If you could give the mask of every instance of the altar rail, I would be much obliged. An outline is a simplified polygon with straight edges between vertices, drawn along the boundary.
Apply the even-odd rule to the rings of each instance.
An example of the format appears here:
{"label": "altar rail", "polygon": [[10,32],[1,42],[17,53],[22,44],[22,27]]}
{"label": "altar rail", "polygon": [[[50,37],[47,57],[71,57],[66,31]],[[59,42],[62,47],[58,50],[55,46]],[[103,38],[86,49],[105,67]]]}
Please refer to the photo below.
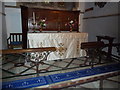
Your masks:
{"label": "altar rail", "polygon": [[32,52],[37,52],[50,51],[56,51],[56,48],[54,47],[46,47],[42,48],[35,48],[21,49],[14,49],[16,50],[10,49],[4,50],[0,50],[0,53],[4,54],[8,54],[19,53]]}
{"label": "altar rail", "polygon": [[[32,68],[32,67],[36,66],[36,70],[35,68],[37,76],[39,76],[39,74],[41,70],[40,68],[39,70],[39,65],[43,63],[43,61],[47,60],[48,55],[52,52],[57,50],[56,49],[55,47],[46,47],[42,48],[36,48],[22,49],[15,49],[17,50],[10,49],[4,50],[0,50],[0,53],[2,53],[4,57],[5,54],[19,54],[23,53],[21,54],[25,53],[29,53],[31,54],[27,54],[23,55],[25,56],[24,62],[23,63],[20,59],[17,63],[13,62],[11,62],[15,65],[12,67],[13,68],[24,66],[22,67],[26,67],[25,62],[27,62],[27,60],[28,60],[34,65],[26,68],[28,69],[21,71],[23,72],[17,73],[12,72],[8,71],[11,69],[11,66],[10,68],[6,70],[7,69],[2,69],[3,71],[13,74],[14,76],[21,75],[25,72]],[[3,60],[8,60],[6,58]]]}

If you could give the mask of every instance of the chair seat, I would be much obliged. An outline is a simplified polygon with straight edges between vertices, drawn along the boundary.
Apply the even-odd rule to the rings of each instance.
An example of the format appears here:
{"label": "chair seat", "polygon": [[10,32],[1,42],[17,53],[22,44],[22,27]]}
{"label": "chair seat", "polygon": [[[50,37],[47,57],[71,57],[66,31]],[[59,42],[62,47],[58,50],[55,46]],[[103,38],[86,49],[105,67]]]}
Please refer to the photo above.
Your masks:
{"label": "chair seat", "polygon": [[19,45],[23,43],[20,41],[14,41],[16,42],[12,42],[9,44],[14,45]]}

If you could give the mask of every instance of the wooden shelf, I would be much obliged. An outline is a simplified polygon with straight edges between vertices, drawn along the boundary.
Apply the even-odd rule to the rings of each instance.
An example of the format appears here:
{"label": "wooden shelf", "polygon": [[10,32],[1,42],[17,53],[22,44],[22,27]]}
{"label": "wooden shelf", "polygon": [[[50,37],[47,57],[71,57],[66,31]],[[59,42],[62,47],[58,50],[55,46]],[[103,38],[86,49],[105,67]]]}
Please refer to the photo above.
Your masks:
{"label": "wooden shelf", "polygon": [[82,19],[91,19],[100,18],[107,17],[116,16],[120,16],[120,13],[116,13],[118,14],[111,14],[98,16],[85,17]]}

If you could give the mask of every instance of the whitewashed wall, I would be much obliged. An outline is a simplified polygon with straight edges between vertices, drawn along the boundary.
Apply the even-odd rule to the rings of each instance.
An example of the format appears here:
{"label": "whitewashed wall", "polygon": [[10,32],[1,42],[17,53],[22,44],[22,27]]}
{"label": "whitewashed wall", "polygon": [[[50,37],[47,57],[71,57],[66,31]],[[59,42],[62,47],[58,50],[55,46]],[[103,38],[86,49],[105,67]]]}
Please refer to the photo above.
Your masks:
{"label": "whitewashed wall", "polygon": [[[0,49],[2,49],[2,14],[0,13]],[[0,85],[0,90],[2,89],[2,79],[0,79]],[[0,2],[0,12],[3,12],[2,11],[2,2]],[[2,77],[2,70],[0,70],[0,78]],[[1,63],[2,63],[1,59],[0,62]],[[0,56],[1,58],[1,53]],[[0,68],[2,67],[1,65]]]}
{"label": "whitewashed wall", "polygon": [[[10,33],[14,32],[19,33],[17,32],[22,32],[21,21],[21,12],[20,8],[5,8],[4,3],[0,2],[0,12],[4,13],[7,15],[5,16],[1,14],[0,15],[0,49],[7,49],[7,38],[8,38]],[[7,4],[9,4],[8,2]],[[10,4],[12,4],[11,2]],[[13,4],[15,4],[14,2]]]}
{"label": "whitewashed wall", "polygon": [[[113,16],[109,17],[96,18],[92,19],[84,19],[83,22],[83,26],[82,31],[84,32],[88,32],[89,36],[89,41],[94,41],[96,40],[96,36],[99,35],[104,35],[111,36],[116,38],[115,41],[116,42],[118,42],[118,16]],[[106,2],[108,3],[104,6],[106,7],[100,8],[95,6],[93,2],[89,3],[85,3],[85,7],[84,8],[86,9],[92,7],[94,7],[94,10],[92,11],[86,12],[84,15],[84,17],[98,16],[105,15],[114,14],[118,13],[118,3],[116,2],[117,3],[113,2]]]}
{"label": "whitewashed wall", "polygon": [[[2,49],[2,14],[0,13],[0,49]],[[0,12],[3,12],[2,11],[2,2],[0,2]]]}
{"label": "whitewashed wall", "polygon": [[[118,42],[118,38],[120,38],[120,36],[118,34],[118,16],[111,16],[109,17],[96,18],[90,19],[83,19],[83,20],[82,24],[83,22],[82,30],[80,31],[85,32],[89,33],[88,34],[88,41],[96,41],[96,36],[98,35],[102,35],[114,37],[117,38],[113,41],[116,42]],[[107,2],[107,4],[102,8],[97,7],[99,6],[95,6],[93,2],[87,2],[86,4],[85,2],[84,9],[85,9],[89,8],[94,7],[94,10],[92,11],[87,12],[82,16],[84,17],[99,16],[113,14],[117,14],[118,12],[118,3],[116,2]],[[116,53],[116,49],[114,47],[113,52],[114,53],[116,54],[115,51]]]}
{"label": "whitewashed wall", "polygon": [[[120,44],[120,26],[118,25],[118,41]],[[118,8],[118,12],[120,12],[120,3],[119,1]],[[120,24],[120,15],[118,18],[118,24],[119,24]]]}
{"label": "whitewashed wall", "polygon": [[[6,23],[6,16],[2,14],[2,25],[1,23],[2,27],[2,31],[1,29],[2,35],[2,49],[7,49],[7,36]],[[2,5],[2,11],[0,12],[5,13],[5,7],[3,2]]]}
{"label": "whitewashed wall", "polygon": [[8,37],[10,33],[21,33],[22,32],[21,19],[21,9],[19,8],[5,8],[6,17],[7,31],[7,33]]}
{"label": "whitewashed wall", "polygon": [[[85,14],[81,13],[79,15],[79,31],[82,32],[83,32],[83,19],[84,15]],[[79,12],[84,12],[85,10],[85,2],[79,2],[79,4],[77,10],[81,11]]]}

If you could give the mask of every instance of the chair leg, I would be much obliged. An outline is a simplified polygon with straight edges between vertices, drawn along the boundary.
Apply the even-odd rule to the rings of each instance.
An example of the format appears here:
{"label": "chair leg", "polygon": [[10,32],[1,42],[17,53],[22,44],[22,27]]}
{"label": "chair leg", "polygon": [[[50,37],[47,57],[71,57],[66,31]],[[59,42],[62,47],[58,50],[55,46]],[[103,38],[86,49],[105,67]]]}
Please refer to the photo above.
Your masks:
{"label": "chair leg", "polygon": [[91,60],[92,61],[88,64],[91,65],[91,68],[95,67],[94,66],[94,59],[96,58],[92,57]]}
{"label": "chair leg", "polygon": [[87,57],[85,57],[85,61],[81,64],[78,66],[86,66],[89,58]]}
{"label": "chair leg", "polygon": [[102,58],[100,54],[99,59],[99,63],[98,61],[99,65],[101,62],[101,58]]}
{"label": "chair leg", "polygon": [[86,59],[84,63],[85,66],[88,60],[87,56]]}
{"label": "chair leg", "polygon": [[100,79],[99,88],[99,90],[103,90],[103,79]]}
{"label": "chair leg", "polygon": [[38,77],[39,75],[39,63],[36,63],[36,71]]}

